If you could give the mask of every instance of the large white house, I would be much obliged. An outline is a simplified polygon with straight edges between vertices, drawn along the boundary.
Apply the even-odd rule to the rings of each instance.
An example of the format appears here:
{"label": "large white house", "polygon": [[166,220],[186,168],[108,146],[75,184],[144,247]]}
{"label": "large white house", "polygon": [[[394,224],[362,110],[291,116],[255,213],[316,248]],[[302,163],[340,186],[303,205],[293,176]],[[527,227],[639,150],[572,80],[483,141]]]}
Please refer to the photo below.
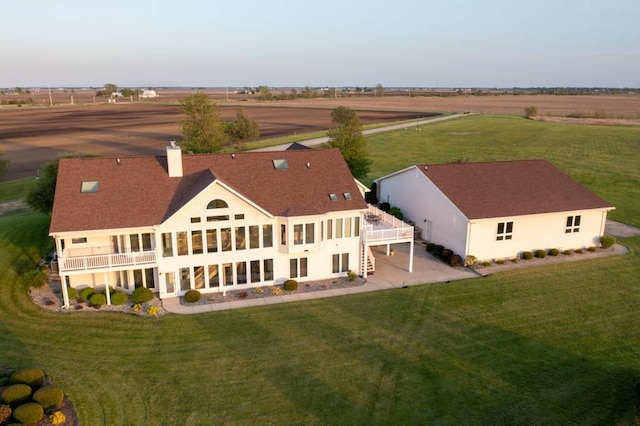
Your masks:
{"label": "large white house", "polygon": [[129,292],[140,286],[153,289],[160,298],[180,296],[192,288],[207,293],[280,284],[290,277],[299,281],[325,279],[343,276],[349,271],[365,276],[376,267],[369,246],[405,242],[413,242],[413,228],[366,204],[360,187],[353,178],[339,150],[300,150],[222,154],[183,155],[178,145],[167,146],[166,156],[145,156],[114,158],[77,158],[60,160],[50,231],[55,240],[65,305],[69,305],[67,287],[115,287]]}
{"label": "large white house", "polygon": [[614,207],[548,162],[542,160],[416,165],[377,179],[378,198],[402,209],[406,221],[414,222],[423,239],[445,246],[463,257],[473,255],[479,260],[502,259],[516,256],[524,251],[556,248],[560,250],[597,246],[604,232],[607,214]]}

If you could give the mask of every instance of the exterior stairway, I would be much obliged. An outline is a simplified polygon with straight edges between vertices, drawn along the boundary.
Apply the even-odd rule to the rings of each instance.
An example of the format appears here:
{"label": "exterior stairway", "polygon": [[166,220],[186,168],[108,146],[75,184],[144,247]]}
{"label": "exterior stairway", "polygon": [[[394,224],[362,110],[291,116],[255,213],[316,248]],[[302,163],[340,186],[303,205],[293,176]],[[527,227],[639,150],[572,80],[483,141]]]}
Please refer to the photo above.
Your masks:
{"label": "exterior stairway", "polygon": [[365,250],[367,250],[367,254],[366,275],[365,272],[365,265],[361,261],[362,267],[360,272],[361,276],[372,275],[375,271],[375,258],[372,251],[371,247],[363,244],[361,246],[361,255],[363,260],[365,255]]}

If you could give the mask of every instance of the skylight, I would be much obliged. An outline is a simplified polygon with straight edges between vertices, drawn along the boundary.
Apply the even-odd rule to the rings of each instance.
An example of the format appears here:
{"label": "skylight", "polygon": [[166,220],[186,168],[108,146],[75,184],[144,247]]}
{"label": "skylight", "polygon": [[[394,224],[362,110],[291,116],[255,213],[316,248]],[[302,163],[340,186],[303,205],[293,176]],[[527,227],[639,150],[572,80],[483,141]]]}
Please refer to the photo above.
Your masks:
{"label": "skylight", "polygon": [[346,200],[351,200],[352,198],[352,197],[351,193],[347,192],[343,193],[343,195]]}
{"label": "skylight", "polygon": [[338,196],[334,193],[330,193],[329,196],[332,202],[333,201],[338,201]]}
{"label": "skylight", "polygon": [[93,193],[98,192],[99,186],[99,182],[97,181],[82,181],[81,188],[81,192],[84,193]]}
{"label": "skylight", "polygon": [[272,160],[274,168],[277,169],[288,169],[288,164],[286,159],[275,159],[273,160]]}

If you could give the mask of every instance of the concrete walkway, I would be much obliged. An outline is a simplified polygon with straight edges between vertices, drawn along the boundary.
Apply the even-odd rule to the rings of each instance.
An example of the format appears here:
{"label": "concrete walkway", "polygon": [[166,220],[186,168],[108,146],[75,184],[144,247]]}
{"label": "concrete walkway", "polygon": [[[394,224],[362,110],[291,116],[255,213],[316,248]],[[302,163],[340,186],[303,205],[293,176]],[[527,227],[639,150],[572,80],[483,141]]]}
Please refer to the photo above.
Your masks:
{"label": "concrete walkway", "polygon": [[[454,119],[470,114],[460,113],[456,114],[424,119],[418,119],[414,121],[387,126],[371,129],[363,130],[363,135],[368,135],[391,131],[403,129],[417,128],[422,125],[448,120]],[[329,138],[325,136],[325,137],[316,138],[297,142],[298,144],[310,147],[328,142]],[[253,150],[256,151],[282,151],[287,149],[292,144],[290,143]]]}

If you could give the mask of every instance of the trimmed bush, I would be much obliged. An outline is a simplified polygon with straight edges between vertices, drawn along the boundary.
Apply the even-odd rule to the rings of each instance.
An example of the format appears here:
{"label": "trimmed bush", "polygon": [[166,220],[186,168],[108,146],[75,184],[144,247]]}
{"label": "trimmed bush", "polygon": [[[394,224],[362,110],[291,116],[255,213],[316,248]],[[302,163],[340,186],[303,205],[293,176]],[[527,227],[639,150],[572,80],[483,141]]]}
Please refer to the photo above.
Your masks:
{"label": "trimmed bush", "polygon": [[454,254],[452,250],[448,249],[444,248],[446,249],[443,249],[440,255],[440,258],[443,262],[448,263],[451,258],[452,255]]}
{"label": "trimmed bush", "polygon": [[288,279],[290,280],[286,280],[283,284],[283,289],[286,291],[290,291],[288,292],[294,291],[298,289],[298,283],[296,280]]}
{"label": "trimmed bush", "polygon": [[428,242],[426,245],[426,251],[430,253],[432,253],[434,251],[436,244],[432,243],[433,242]]}
{"label": "trimmed bush", "polygon": [[31,387],[22,383],[11,385],[5,388],[0,395],[0,398],[7,404],[14,406],[21,404],[21,403],[30,401],[32,393]]}
{"label": "trimmed bush", "polygon": [[444,250],[444,246],[440,245],[436,245],[433,250],[432,254],[437,257],[441,257],[442,251]]}
{"label": "trimmed bush", "polygon": [[387,202],[380,203],[379,208],[379,209],[385,212],[387,212],[389,211],[391,207],[389,203]]}
{"label": "trimmed bush", "polygon": [[565,255],[570,255],[572,254],[571,250],[567,249],[562,252],[564,256]]}
{"label": "trimmed bush", "polygon": [[92,306],[99,308],[104,305],[106,304],[106,297],[104,294],[100,293],[94,293],[89,300]]}
{"label": "trimmed bush", "polygon": [[592,246],[591,246],[586,249],[590,252],[594,252],[596,251],[596,247]]}
{"label": "trimmed bush", "polygon": [[400,208],[394,206],[390,208],[388,213],[393,216],[400,220],[403,220],[403,214]]}
{"label": "trimmed bush", "polygon": [[78,298],[79,296],[77,289],[73,288],[74,287],[70,287],[66,289],[68,294],[69,300],[74,300]]}
{"label": "trimmed bush", "polygon": [[11,407],[8,405],[1,404],[0,407],[0,424],[4,424],[5,420],[6,421],[11,417],[12,411]]}
{"label": "trimmed bush", "polygon": [[553,248],[549,250],[548,254],[551,256],[558,256],[559,254],[559,250],[555,248]]}
{"label": "trimmed bush", "polygon": [[87,288],[82,289],[79,294],[81,299],[85,300],[89,300],[91,297],[95,292],[95,290],[94,289],[90,287],[85,287]]}
{"label": "trimmed bush", "polygon": [[111,304],[117,306],[125,304],[128,300],[128,295],[123,292],[119,291],[117,291],[111,295]]}
{"label": "trimmed bush", "polygon": [[600,238],[600,243],[603,248],[609,248],[616,244],[616,238],[612,236],[605,235]]}
{"label": "trimmed bush", "polygon": [[154,297],[153,291],[151,289],[143,287],[138,287],[133,291],[132,295],[132,299],[133,303],[143,303],[151,301]]}
{"label": "trimmed bush", "polygon": [[584,253],[583,252],[583,250],[581,249],[575,249],[574,252],[580,254]]}
{"label": "trimmed bush", "polygon": [[529,260],[533,259],[534,256],[532,252],[528,251],[526,251],[522,253],[522,259]]}
{"label": "trimmed bush", "polygon": [[187,291],[184,296],[185,301],[189,303],[193,303],[198,302],[201,298],[201,293],[197,290],[193,290],[193,289]]}
{"label": "trimmed bush", "polygon": [[38,368],[28,368],[19,370],[13,373],[10,378],[10,383],[17,384],[25,384],[31,387],[36,389],[42,386],[44,382],[45,376],[44,372]]}
{"label": "trimmed bush", "polygon": [[540,250],[535,250],[535,257],[540,258],[545,258],[547,253],[546,252],[545,250],[539,249]]}
{"label": "trimmed bush", "polygon": [[26,404],[21,405],[14,410],[13,415],[14,419],[18,421],[22,424],[31,424],[39,422],[44,416],[44,410],[41,404],[31,402]]}
{"label": "trimmed bush", "polygon": [[460,255],[455,254],[453,255],[452,255],[449,261],[449,265],[453,267],[458,267],[463,266],[463,261]]}
{"label": "trimmed bush", "polygon": [[45,409],[57,407],[61,405],[63,401],[64,397],[64,392],[59,388],[55,386],[46,386],[37,390],[33,395],[32,399],[42,405]]}
{"label": "trimmed bush", "polygon": [[499,265],[503,265],[505,263],[504,259],[498,259],[494,261],[496,262],[495,263]]}
{"label": "trimmed bush", "polygon": [[466,258],[465,262],[465,266],[472,268],[476,266],[477,266],[478,261],[476,257],[472,255],[468,255]]}

